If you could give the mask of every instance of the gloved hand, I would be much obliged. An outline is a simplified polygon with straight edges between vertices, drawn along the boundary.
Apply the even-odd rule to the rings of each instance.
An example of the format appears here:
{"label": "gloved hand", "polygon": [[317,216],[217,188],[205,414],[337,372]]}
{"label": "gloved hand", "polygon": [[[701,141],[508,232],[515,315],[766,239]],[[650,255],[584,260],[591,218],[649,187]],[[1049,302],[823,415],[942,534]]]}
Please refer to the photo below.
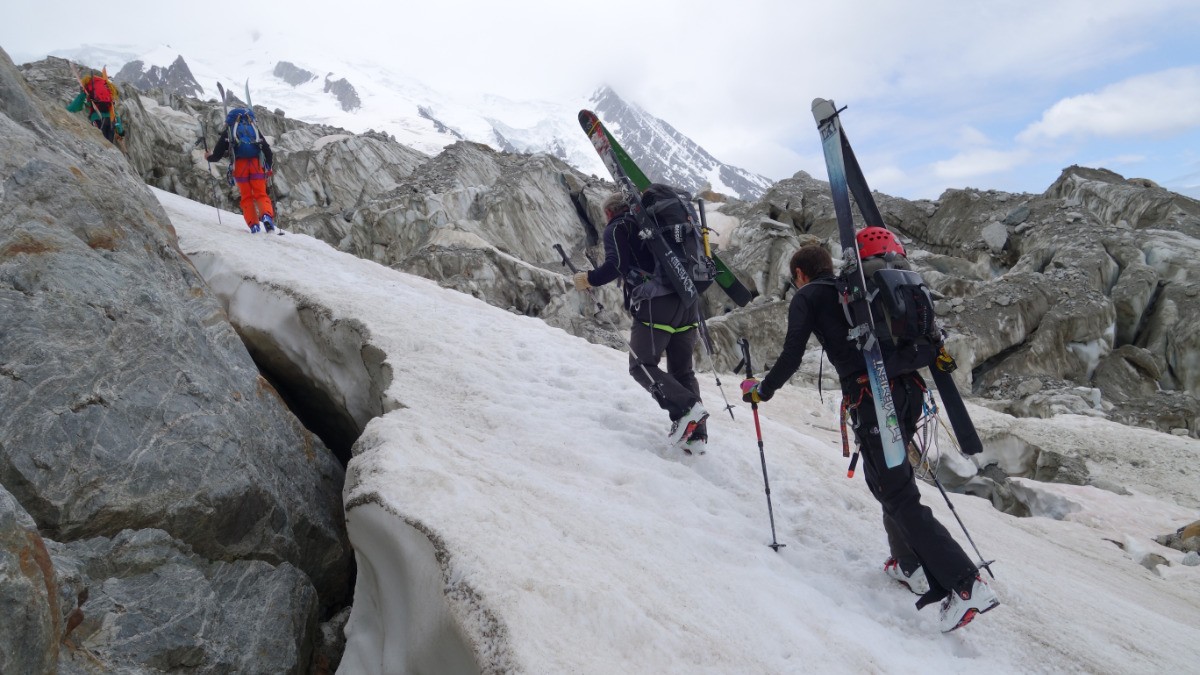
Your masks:
{"label": "gloved hand", "polygon": [[763,400],[759,390],[759,381],[755,378],[748,378],[743,380],[740,387],[743,394],[742,401],[750,403],[758,403]]}
{"label": "gloved hand", "polygon": [[593,287],[588,280],[588,273],[584,271],[580,271],[575,273],[572,278],[573,279],[574,287],[579,291],[583,291]]}

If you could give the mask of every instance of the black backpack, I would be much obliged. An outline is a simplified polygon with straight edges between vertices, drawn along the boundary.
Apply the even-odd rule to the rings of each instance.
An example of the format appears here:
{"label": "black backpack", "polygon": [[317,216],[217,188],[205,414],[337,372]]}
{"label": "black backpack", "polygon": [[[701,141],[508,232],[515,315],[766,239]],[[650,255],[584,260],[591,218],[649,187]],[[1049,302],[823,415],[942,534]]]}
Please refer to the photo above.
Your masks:
{"label": "black backpack", "polygon": [[[641,201],[652,231],[639,235],[645,240],[659,234],[684,267],[678,274],[685,275],[694,283],[698,294],[704,292],[712,283],[716,275],[716,265],[706,253],[698,216],[692,204],[692,196],[687,192],[664,184],[654,183],[644,190]],[[657,297],[672,292],[673,284],[664,275],[675,272],[664,269],[660,256],[656,255],[655,270],[642,272],[643,280],[633,291],[631,297],[637,300]]]}
{"label": "black backpack", "polygon": [[943,342],[941,331],[937,325],[931,293],[919,273],[913,270],[905,257],[896,253],[887,253],[860,261],[862,277],[858,266],[846,270],[832,282],[838,288],[849,325],[854,324],[848,304],[860,299],[867,299],[874,324],[874,335],[879,341],[888,376],[892,377],[932,366]]}

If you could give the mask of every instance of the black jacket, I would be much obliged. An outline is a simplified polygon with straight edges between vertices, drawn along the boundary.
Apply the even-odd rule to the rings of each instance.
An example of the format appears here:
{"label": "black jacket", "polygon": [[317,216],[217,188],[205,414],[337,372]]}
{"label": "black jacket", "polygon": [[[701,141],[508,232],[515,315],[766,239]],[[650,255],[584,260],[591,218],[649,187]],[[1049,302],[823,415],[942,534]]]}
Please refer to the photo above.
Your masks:
{"label": "black jacket", "polygon": [[864,357],[853,341],[847,339],[850,329],[836,289],[832,283],[833,275],[826,275],[810,282],[796,292],[789,307],[787,331],[782,352],[768,374],[761,380],[760,389],[768,398],[791,377],[800,366],[810,336],[815,334],[838,374],[844,391],[858,376],[866,373]]}
{"label": "black jacket", "polygon": [[630,293],[634,284],[629,283],[636,274],[633,270],[640,270],[647,273],[654,270],[655,260],[652,252],[644,244],[638,236],[638,229],[635,218],[630,214],[624,214],[614,217],[607,225],[603,234],[605,257],[603,264],[588,273],[588,282],[593,286],[601,286],[619,278],[625,279],[624,292],[624,303],[627,310],[630,306]]}

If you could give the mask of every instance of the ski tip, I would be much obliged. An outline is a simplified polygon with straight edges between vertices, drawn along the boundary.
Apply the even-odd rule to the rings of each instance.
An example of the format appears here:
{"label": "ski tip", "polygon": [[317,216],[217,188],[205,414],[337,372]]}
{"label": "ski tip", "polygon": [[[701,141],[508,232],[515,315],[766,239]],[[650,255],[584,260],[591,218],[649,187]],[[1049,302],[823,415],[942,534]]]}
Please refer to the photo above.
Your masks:
{"label": "ski tip", "polygon": [[819,124],[824,122],[837,114],[836,106],[831,100],[820,98],[815,98],[812,102],[812,111],[814,118]]}
{"label": "ski tip", "polygon": [[578,114],[578,119],[581,125],[584,129],[590,135],[594,127],[599,124],[599,120],[595,113],[586,109],[582,109]]}

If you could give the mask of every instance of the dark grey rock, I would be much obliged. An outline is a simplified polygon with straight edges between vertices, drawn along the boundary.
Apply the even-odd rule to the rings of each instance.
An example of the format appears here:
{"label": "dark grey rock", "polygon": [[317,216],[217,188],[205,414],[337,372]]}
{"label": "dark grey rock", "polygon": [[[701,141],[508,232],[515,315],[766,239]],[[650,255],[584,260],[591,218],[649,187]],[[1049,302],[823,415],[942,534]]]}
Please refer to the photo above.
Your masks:
{"label": "dark grey rock", "polygon": [[127,62],[114,77],[114,81],[125,83],[142,90],[159,89],[168,94],[182,96],[200,96],[204,90],[196,80],[182,56],[178,56],[170,65],[165,67],[155,65],[147,68],[141,60]]}
{"label": "dark grey rock", "polygon": [[324,83],[324,91],[327,93],[332,93],[343,110],[348,112],[353,111],[361,107],[361,101],[354,87],[344,78],[340,78],[336,80],[331,80],[329,75],[326,75]]}
{"label": "dark grey rock", "polygon": [[1023,224],[1030,217],[1030,210],[1027,205],[1022,204],[1008,213],[1001,222],[1006,225],[1013,226],[1017,226]]}
{"label": "dark grey rock", "polygon": [[[51,545],[55,565],[60,571],[60,597],[65,614],[76,607],[81,618],[59,656],[63,672],[134,672],[143,668],[158,672],[230,673],[308,673],[318,632],[316,593],[306,574],[286,562],[276,566],[260,561],[208,562],[162,530],[125,530],[110,539],[104,537]],[[86,602],[78,605],[77,596],[86,588]]]}
{"label": "dark grey rock", "polygon": [[418,106],[418,115],[433,123],[434,127],[437,132],[449,135],[459,140],[466,140],[464,136],[456,130],[439,120],[427,106]]}
{"label": "dark grey rock", "polygon": [[0,306],[0,467],[0,482],[17,498],[45,536],[63,542],[145,528],[162,528],[207,559],[259,559],[274,565],[290,562],[310,576],[327,604],[344,602],[350,563],[339,504],[343,470],[324,446],[301,426],[261,375],[205,284],[179,250],[167,217],[123,155],[78,117],[62,111],[61,100],[45,106],[35,98],[6,57],[0,60]]}
{"label": "dark grey rock", "polygon": [[48,673],[57,671],[58,644],[62,636],[63,626],[59,603],[58,586],[50,555],[33,519],[7,490],[0,486],[0,617],[0,673]]}
{"label": "dark grey rock", "polygon": [[320,635],[314,658],[314,671],[320,673],[335,673],[345,651],[346,640],[345,631],[352,610],[348,607],[338,613],[329,620],[320,624]]}
{"label": "dark grey rock", "polygon": [[273,70],[273,75],[281,79],[293,87],[309,82],[317,78],[317,74],[299,67],[292,63],[287,61],[279,61]]}

